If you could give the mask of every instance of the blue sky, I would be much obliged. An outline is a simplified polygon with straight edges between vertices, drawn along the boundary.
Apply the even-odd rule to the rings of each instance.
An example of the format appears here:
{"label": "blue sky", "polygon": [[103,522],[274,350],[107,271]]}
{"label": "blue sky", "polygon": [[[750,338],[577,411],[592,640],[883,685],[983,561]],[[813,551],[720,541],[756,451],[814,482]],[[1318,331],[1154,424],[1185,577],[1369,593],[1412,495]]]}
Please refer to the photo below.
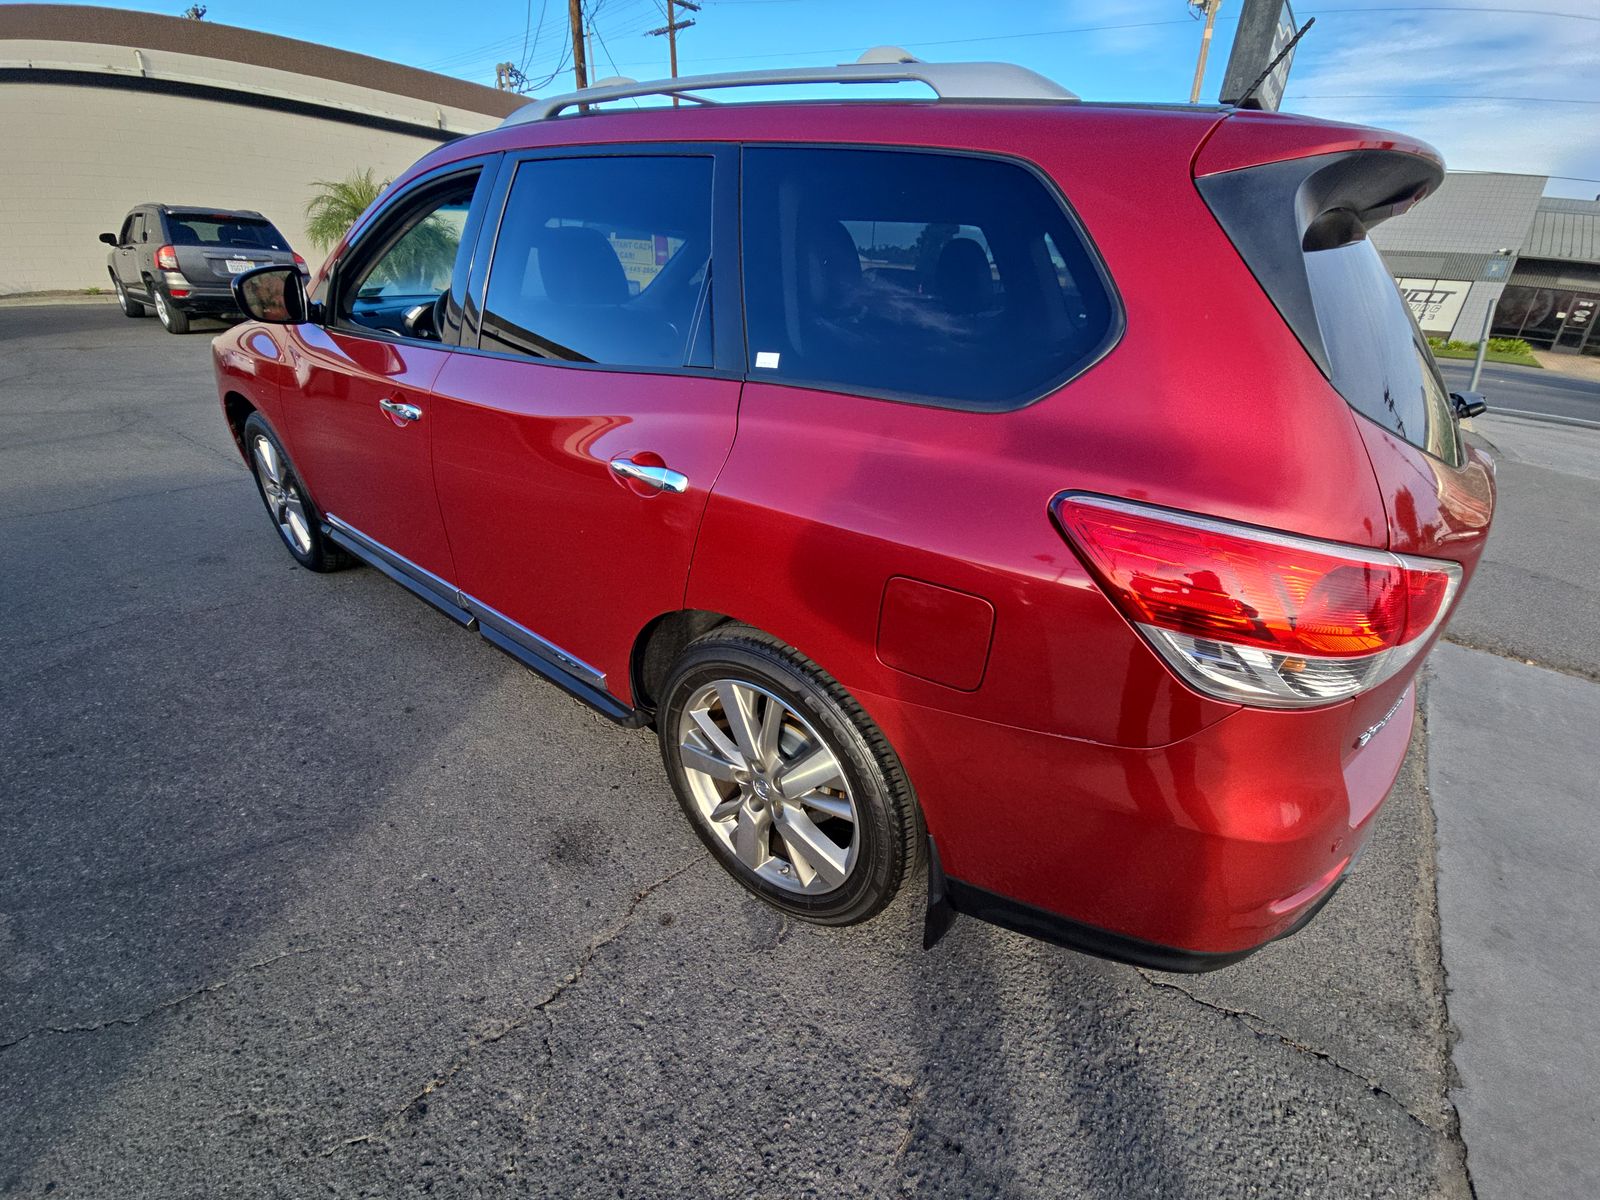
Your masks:
{"label": "blue sky", "polygon": [[[1441,148],[1452,168],[1533,172],[1581,178],[1551,180],[1551,194],[1592,197],[1600,193],[1600,5],[1594,0],[1417,0],[1397,5],[1365,0],[1300,0],[1296,15],[1318,19],[1298,50],[1284,108],[1394,128],[1420,135]],[[1037,69],[1090,100],[1186,100],[1201,32],[1183,0],[707,0],[679,42],[680,72],[848,62],[866,47],[892,42],[928,59],[1000,59]],[[522,62],[535,82],[555,71],[565,52],[566,0],[273,0],[210,0],[208,19],[332,45],[490,84],[498,61]],[[667,73],[665,39],[644,36],[662,23],[661,0],[585,0],[599,35],[597,75],[661,76]],[[1217,96],[1241,0],[1223,0],[1203,100]],[[542,95],[571,89],[570,68],[537,91]],[[187,0],[126,5],[174,15]]]}

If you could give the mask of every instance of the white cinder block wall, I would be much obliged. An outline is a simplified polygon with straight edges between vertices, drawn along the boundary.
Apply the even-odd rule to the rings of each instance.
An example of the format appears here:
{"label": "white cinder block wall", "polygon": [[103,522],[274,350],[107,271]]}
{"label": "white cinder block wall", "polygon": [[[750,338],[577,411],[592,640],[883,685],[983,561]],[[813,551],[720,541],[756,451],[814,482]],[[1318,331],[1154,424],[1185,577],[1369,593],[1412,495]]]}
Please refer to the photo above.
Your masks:
{"label": "white cinder block wall", "polygon": [[[281,229],[314,269],[322,258],[306,237],[304,212],[316,179],[339,179],[356,169],[371,167],[380,179],[393,177],[446,137],[491,128],[501,116],[443,105],[347,82],[200,56],[80,42],[0,39],[0,246],[0,294],[107,286],[106,247],[96,239],[102,231],[115,231],[131,206],[146,201],[259,210]],[[118,86],[119,78],[137,74],[145,79],[206,88],[209,96]],[[316,105],[322,116],[261,106],[264,101]],[[491,91],[491,107],[515,102]]]}

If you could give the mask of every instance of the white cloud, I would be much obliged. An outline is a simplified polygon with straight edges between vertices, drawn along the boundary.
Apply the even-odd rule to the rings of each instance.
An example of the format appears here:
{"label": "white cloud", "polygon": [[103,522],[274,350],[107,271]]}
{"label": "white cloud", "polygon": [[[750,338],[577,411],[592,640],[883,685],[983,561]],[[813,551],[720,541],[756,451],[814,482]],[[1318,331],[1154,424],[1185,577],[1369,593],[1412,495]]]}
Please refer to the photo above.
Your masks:
{"label": "white cloud", "polygon": [[[1435,143],[1453,168],[1600,177],[1600,104],[1526,103],[1503,97],[1600,100],[1600,22],[1559,18],[1532,13],[1392,13],[1365,15],[1329,12],[1307,36],[1293,68],[1285,107],[1308,114],[1393,127]],[[1592,195],[1600,186],[1575,183],[1562,190]]]}

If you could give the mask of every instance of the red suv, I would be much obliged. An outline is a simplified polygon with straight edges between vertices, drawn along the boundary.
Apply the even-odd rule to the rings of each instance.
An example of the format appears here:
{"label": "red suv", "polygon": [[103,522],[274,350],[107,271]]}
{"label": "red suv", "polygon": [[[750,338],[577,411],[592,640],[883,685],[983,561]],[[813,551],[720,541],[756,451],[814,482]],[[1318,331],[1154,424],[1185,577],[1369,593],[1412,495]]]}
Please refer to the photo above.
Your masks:
{"label": "red suv", "polygon": [[[216,339],[216,371],[226,418],[290,554],[317,572],[362,559],[617,723],[654,725],[676,796],[711,853],[751,892],[797,918],[846,925],[881,911],[927,850],[930,944],[957,911],[1103,956],[1175,971],[1220,967],[1309,921],[1351,866],[1406,753],[1415,707],[1413,680],[1482,551],[1493,505],[1492,469],[1457,429],[1471,397],[1451,397],[1366,230],[1429,194],[1443,174],[1436,151],[1399,135],[1275,113],[1087,103],[1017,67],[895,63],[613,86],[531,105],[495,130],[446,144],[419,161],[363,216],[306,293],[292,268],[262,268],[236,281],[239,302],[257,319]],[[938,99],[609,109],[602,102],[747,84],[921,80]]]}

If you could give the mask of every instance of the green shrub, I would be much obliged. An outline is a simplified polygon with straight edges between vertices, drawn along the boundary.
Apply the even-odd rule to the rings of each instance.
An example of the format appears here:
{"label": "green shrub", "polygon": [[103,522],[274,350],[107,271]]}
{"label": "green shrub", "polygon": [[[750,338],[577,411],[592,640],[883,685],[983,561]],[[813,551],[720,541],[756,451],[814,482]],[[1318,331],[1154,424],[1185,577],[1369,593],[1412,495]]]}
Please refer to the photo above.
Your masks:
{"label": "green shrub", "polygon": [[1531,357],[1533,349],[1527,341],[1521,338],[1501,337],[1494,337],[1489,340],[1488,346],[1489,350],[1502,353]]}

